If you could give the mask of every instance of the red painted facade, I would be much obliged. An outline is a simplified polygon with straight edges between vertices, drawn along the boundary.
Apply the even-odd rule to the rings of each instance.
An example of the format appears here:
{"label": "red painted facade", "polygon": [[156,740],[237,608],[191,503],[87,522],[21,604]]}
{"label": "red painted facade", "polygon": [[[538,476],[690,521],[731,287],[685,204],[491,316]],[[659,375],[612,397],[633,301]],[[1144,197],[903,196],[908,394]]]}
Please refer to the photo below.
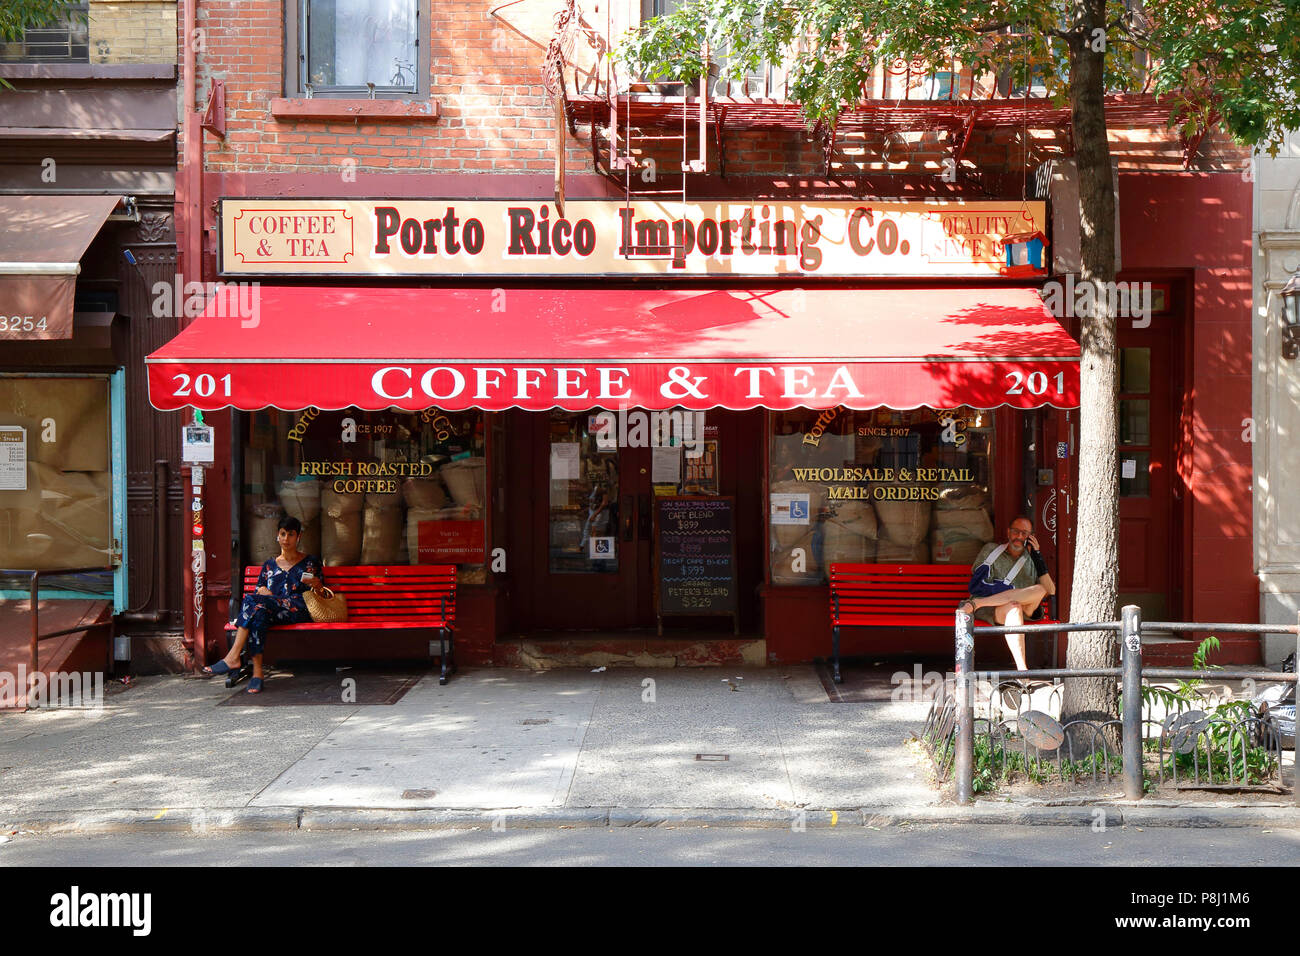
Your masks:
{"label": "red painted facade", "polygon": [[1251,413],[1251,184],[1235,173],[1132,173],[1120,174],[1123,278],[1182,277],[1189,294],[1183,315],[1181,386],[1177,393],[1181,410],[1175,439],[1178,479],[1170,509],[1181,536],[1185,596],[1181,617],[1188,620],[1255,622],[1258,618],[1258,587],[1252,552],[1251,445],[1243,438]]}
{"label": "red painted facade", "polygon": [[[226,138],[203,133],[183,151],[188,192],[178,206],[186,278],[216,279],[216,200],[235,197],[552,198],[554,123],[551,101],[542,87],[543,50],[493,19],[485,2],[434,4],[422,37],[430,44],[431,94],[406,116],[379,115],[360,103],[356,120],[322,118],[286,92],[285,5],[277,0],[215,0],[202,4],[203,43],[195,65],[200,107],[213,78],[225,82]],[[1170,283],[1177,325],[1173,399],[1172,446],[1177,471],[1166,506],[1171,514],[1172,615],[1186,619],[1256,621],[1259,595],[1251,564],[1250,447],[1240,436],[1250,411],[1250,185],[1234,172],[1179,172],[1169,166],[1179,147],[1170,134],[1156,128],[1114,144],[1119,163],[1124,279]],[[977,173],[949,183],[938,174],[950,146],[938,133],[917,138],[903,167],[880,154],[886,138],[869,132],[838,150],[833,178],[825,176],[822,147],[803,132],[737,129],[727,147],[731,161],[726,178],[714,168],[690,179],[694,195],[818,199],[944,196],[1020,199],[1023,168],[1069,150],[1068,136],[1036,140],[1032,157],[1013,128],[980,132],[964,154]],[[196,658],[209,660],[224,641],[232,572],[242,561],[214,543],[231,540],[232,435],[237,434],[235,414],[213,413],[207,419],[217,426],[217,465],[210,471],[206,499],[209,549],[203,634],[196,635]],[[755,619],[770,661],[805,661],[829,653],[826,588],[760,585]],[[528,578],[515,572],[462,590],[457,658],[467,663],[502,663],[516,659],[498,640],[518,626],[511,615]],[[622,197],[619,183],[593,164],[592,135],[607,157],[606,131],[582,125],[565,136],[568,197]],[[995,525],[1001,531],[1018,510],[1025,440],[1014,412],[998,412],[1000,470],[996,480]],[[942,631],[847,631],[843,653],[950,652],[951,635]],[[1057,441],[1068,441],[1071,420],[1059,414],[1045,420],[1036,451],[1038,467],[1056,470],[1059,487],[1069,489],[1068,465],[1050,454]],[[1070,516],[1059,508],[1059,543],[1048,552],[1065,596],[1070,572]],[[766,440],[746,450],[754,482],[765,486]],[[1206,141],[1225,166],[1238,157],[1219,140]],[[202,209],[201,225],[186,210]]]}

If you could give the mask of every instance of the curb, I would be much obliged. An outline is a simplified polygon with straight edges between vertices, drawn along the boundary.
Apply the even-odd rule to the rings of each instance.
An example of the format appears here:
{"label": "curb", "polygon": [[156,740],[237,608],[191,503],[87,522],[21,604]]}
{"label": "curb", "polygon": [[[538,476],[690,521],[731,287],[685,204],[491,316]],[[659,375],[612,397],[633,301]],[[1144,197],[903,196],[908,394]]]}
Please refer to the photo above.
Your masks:
{"label": "curb", "polygon": [[855,810],[804,810],[796,808],[775,810],[640,808],[612,808],[608,811],[609,827],[663,827],[805,829],[852,828],[862,826],[862,812]]}
{"label": "curb", "polygon": [[[994,805],[977,803],[969,807],[953,806],[938,806],[907,808],[863,808],[864,825],[877,827],[944,824],[951,825],[1072,826],[1091,826],[1104,820],[1105,827],[1121,826],[1126,822],[1119,808],[1111,807],[1029,807],[1010,805]],[[1177,822],[1151,825],[1180,826]],[[1300,827],[1300,816],[1297,816],[1295,825]]]}
{"label": "curb", "polygon": [[932,825],[974,825],[1092,827],[1103,823],[1106,828],[1132,825],[1149,828],[1257,828],[1300,829],[1300,807],[1251,807],[1020,806],[1007,804],[978,804],[967,806],[870,807],[850,810],[635,808],[400,809],[263,807],[150,809],[19,814],[0,819],[0,829],[52,835],[155,832],[202,834],[215,831],[286,831],[508,829],[626,828],[815,829],[877,829]]}
{"label": "curb", "polygon": [[608,827],[608,813],[603,808],[583,809],[555,808],[527,809],[466,809],[462,810],[331,808],[307,808],[300,811],[300,829],[317,831],[346,830],[383,830],[400,829],[423,830],[461,829],[579,828]]}
{"label": "curb", "polygon": [[1139,826],[1155,827],[1173,825],[1159,822],[1165,814],[1177,815],[1179,822],[1175,825],[1185,828],[1257,827],[1280,828],[1300,828],[1300,808],[1264,807],[1253,807],[1214,809],[1177,808],[1171,809],[1133,807],[1123,810],[1124,823]]}
{"label": "curb", "polygon": [[53,812],[29,814],[4,825],[9,829],[29,830],[39,833],[57,834],[82,833],[155,832],[164,833],[188,832],[197,834],[218,830],[271,831],[290,831],[298,829],[301,811],[295,808],[163,808],[61,813]]}

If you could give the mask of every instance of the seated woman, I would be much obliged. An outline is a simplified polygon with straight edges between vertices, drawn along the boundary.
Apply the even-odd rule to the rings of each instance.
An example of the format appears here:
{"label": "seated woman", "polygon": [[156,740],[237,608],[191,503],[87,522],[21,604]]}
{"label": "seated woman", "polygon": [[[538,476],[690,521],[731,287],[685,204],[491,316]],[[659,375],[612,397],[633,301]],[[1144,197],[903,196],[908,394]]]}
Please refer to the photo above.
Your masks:
{"label": "seated woman", "polygon": [[255,593],[244,597],[236,623],[237,627],[235,640],[228,654],[213,666],[204,668],[205,675],[221,675],[238,668],[241,654],[246,643],[252,656],[253,675],[247,693],[260,693],[263,686],[263,652],[267,630],[275,625],[311,622],[311,618],[302,595],[309,588],[319,592],[323,585],[320,560],[314,556],[302,554],[298,549],[302,531],[301,523],[296,517],[286,516],[279,521],[277,539],[282,553],[262,565]]}

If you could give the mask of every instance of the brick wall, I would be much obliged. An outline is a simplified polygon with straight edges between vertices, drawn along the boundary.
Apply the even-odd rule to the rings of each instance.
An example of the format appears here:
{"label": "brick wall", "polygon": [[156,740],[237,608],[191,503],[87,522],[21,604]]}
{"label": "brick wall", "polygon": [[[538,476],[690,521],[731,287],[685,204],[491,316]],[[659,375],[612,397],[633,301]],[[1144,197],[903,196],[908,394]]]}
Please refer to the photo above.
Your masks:
{"label": "brick wall", "polygon": [[90,0],[88,21],[90,62],[98,64],[146,63],[171,63],[177,60],[177,3],[173,0],[117,0],[109,2]]}
{"label": "brick wall", "polygon": [[[533,43],[488,14],[496,4],[478,0],[435,4],[425,32],[431,51],[432,93],[441,113],[437,118],[332,120],[272,117],[270,100],[283,96],[284,29],[281,0],[204,0],[198,12],[205,48],[199,53],[200,104],[212,79],[226,83],[228,137],[223,141],[209,137],[205,149],[207,170],[217,172],[349,172],[544,173],[554,168],[554,123],[552,107],[541,80],[548,34],[537,28]],[[892,135],[845,133],[832,153],[834,175],[844,177],[881,172],[940,175],[954,145],[946,132],[933,131]],[[727,131],[727,173],[755,175],[820,175],[824,169],[823,146],[808,131]],[[1020,168],[1027,155],[1031,166],[1045,159],[1070,153],[1068,135],[1061,131],[1002,128],[976,134],[966,154],[966,169],[997,173]],[[1182,168],[1181,144],[1167,130],[1114,131],[1111,143],[1122,168]],[[578,125],[577,136],[567,135],[566,168],[571,175],[593,171],[590,126]],[[1245,155],[1221,137],[1206,139],[1196,168],[1222,168],[1244,164]],[[681,166],[680,143],[657,149],[635,149],[636,156],[654,159],[659,173],[675,174]],[[596,131],[602,166],[608,158],[608,134],[603,127]],[[714,143],[709,142],[710,172],[717,172],[718,159]],[[690,156],[699,155],[695,129],[687,142]]]}

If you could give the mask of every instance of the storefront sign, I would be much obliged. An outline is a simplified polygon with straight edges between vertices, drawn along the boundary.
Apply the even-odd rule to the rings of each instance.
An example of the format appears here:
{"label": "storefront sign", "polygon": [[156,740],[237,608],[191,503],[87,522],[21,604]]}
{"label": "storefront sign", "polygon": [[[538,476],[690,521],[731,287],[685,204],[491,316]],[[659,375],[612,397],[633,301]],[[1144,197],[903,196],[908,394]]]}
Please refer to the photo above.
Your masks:
{"label": "storefront sign", "polygon": [[428,478],[434,473],[434,466],[424,462],[409,462],[357,461],[347,459],[331,461],[302,461],[299,469],[301,476],[333,479],[332,490],[339,494],[360,493],[396,493],[399,489],[399,480],[407,478]]}
{"label": "storefront sign", "polygon": [[727,497],[706,498],[664,497],[655,500],[656,604],[660,616],[674,615],[735,614],[737,610],[738,581],[735,557],[734,499]]}
{"label": "storefront sign", "polygon": [[803,444],[817,447],[826,429],[834,420],[841,410],[837,407],[824,410],[818,417],[812,428],[804,435]]}
{"label": "storefront sign", "polygon": [[223,275],[476,275],[623,275],[998,276],[1005,263],[1002,240],[1007,235],[1044,230],[1045,203],[964,201],[790,203],[771,201],[639,202],[629,205],[617,200],[569,200],[562,217],[551,203],[532,200],[327,200],[229,199],[222,201],[221,271]]}
{"label": "storefront sign", "polygon": [[182,461],[186,464],[213,464],[215,460],[214,439],[214,431],[211,426],[192,424],[183,427]]}
{"label": "storefront sign", "polygon": [[718,439],[703,440],[702,454],[693,458],[688,455],[685,462],[685,472],[683,484],[683,492],[688,495],[706,495],[717,494],[719,490],[718,461]]}
{"label": "storefront sign", "polygon": [[306,435],[308,427],[315,418],[319,416],[320,410],[313,407],[304,410],[302,414],[294,425],[287,434],[287,440],[302,443]]}
{"label": "storefront sign", "polygon": [[31,340],[69,339],[73,334],[75,291],[75,274],[63,275],[0,275],[0,335],[6,340],[22,339]]}
{"label": "storefront sign", "polygon": [[939,485],[968,484],[976,480],[973,471],[968,468],[926,467],[907,468],[875,467],[841,467],[807,468],[796,467],[791,469],[794,480],[802,482],[816,482],[827,486],[827,500],[846,499],[916,501],[938,501],[941,497]]}
{"label": "storefront sign", "polygon": [[482,521],[419,521],[418,526],[418,555],[420,564],[457,563],[482,563],[485,558],[485,546],[484,525]]}
{"label": "storefront sign", "polygon": [[[653,364],[621,365],[454,365],[358,363],[330,368],[329,394],[345,394],[361,405],[383,407],[463,409],[473,407],[495,410],[513,407],[555,407],[585,410],[593,405],[622,404],[654,409],[677,405],[701,410],[715,407],[746,408],[761,404],[773,408],[879,405],[882,382],[898,383],[890,394],[898,403],[921,404],[903,386],[929,383],[907,375],[911,362],[798,365]],[[1078,362],[1046,359],[1029,363],[995,361],[950,363],[944,369],[949,391],[959,391],[972,405],[1030,407],[1046,404],[1068,407],[1077,403]],[[242,392],[248,374],[232,365],[232,390],[225,402],[247,408],[264,398]],[[287,404],[291,401],[277,381],[277,399]],[[267,383],[253,380],[254,392]],[[310,364],[303,379],[311,382]],[[166,368],[150,373],[163,376]]]}
{"label": "storefront sign", "polygon": [[0,426],[0,491],[27,491],[27,453],[26,430],[23,426]]}

